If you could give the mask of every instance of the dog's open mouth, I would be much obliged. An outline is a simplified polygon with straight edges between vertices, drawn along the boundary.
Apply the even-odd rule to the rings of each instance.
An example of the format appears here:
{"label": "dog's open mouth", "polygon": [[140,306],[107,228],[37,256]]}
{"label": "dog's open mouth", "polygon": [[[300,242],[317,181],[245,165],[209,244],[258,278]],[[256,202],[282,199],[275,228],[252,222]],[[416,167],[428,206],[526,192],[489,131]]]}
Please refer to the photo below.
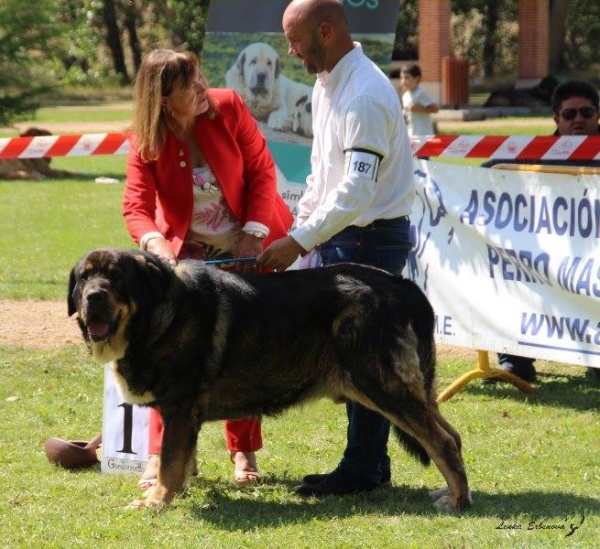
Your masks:
{"label": "dog's open mouth", "polygon": [[105,322],[92,322],[87,325],[87,332],[90,337],[93,341],[100,341],[105,339],[109,336],[110,332],[110,325]]}
{"label": "dog's open mouth", "polygon": [[111,323],[104,320],[98,319],[91,320],[86,323],[86,327],[87,333],[91,340],[95,342],[105,341],[113,332],[114,334],[115,328],[118,324],[120,316]]}

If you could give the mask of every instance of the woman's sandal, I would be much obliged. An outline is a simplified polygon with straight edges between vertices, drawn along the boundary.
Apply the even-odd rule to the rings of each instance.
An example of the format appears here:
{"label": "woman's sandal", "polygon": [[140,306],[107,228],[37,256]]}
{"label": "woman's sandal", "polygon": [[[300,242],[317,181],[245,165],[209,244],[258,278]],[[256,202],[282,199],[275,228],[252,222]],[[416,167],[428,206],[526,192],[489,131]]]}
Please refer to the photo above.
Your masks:
{"label": "woman's sandal", "polygon": [[[234,468],[234,476],[235,480],[238,484],[243,485],[250,483],[256,483],[261,479],[261,474],[255,466],[248,465],[242,469]],[[230,454],[230,459],[232,463],[236,466],[235,456],[238,452],[244,454],[247,452],[231,451]]]}
{"label": "woman's sandal", "polygon": [[[150,454],[148,457],[148,461],[146,465],[146,470],[152,459],[154,470],[154,475],[147,478],[142,477],[138,482],[138,486],[142,491],[146,491],[157,483],[158,470],[160,465],[160,454]],[[196,462],[192,473],[193,477],[198,475],[198,467]]]}

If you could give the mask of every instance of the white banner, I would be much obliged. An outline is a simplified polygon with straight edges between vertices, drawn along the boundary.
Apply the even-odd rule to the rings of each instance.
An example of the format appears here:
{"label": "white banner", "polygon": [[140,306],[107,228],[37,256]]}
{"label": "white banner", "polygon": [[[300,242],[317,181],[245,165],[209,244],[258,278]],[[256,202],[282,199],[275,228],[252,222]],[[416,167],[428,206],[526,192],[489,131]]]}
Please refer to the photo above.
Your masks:
{"label": "white banner", "polygon": [[148,458],[148,440],[149,408],[137,406],[125,403],[114,381],[111,364],[106,364],[105,369],[103,427],[101,473],[129,473],[142,474]]}
{"label": "white banner", "polygon": [[419,160],[414,160],[418,194],[411,216],[414,247],[405,273],[425,290],[436,312],[436,340],[441,343],[582,365],[600,367],[600,175],[572,175],[491,169]]}

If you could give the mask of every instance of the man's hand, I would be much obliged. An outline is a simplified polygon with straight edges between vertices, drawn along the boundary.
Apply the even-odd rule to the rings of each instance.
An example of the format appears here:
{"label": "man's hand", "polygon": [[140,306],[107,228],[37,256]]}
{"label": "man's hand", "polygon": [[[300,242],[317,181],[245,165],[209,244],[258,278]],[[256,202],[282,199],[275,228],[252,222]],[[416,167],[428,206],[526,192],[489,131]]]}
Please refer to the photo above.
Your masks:
{"label": "man's hand", "polygon": [[257,263],[261,266],[278,271],[284,270],[294,263],[298,256],[307,252],[290,236],[287,236],[280,239],[273,241],[265,251],[257,257]]}

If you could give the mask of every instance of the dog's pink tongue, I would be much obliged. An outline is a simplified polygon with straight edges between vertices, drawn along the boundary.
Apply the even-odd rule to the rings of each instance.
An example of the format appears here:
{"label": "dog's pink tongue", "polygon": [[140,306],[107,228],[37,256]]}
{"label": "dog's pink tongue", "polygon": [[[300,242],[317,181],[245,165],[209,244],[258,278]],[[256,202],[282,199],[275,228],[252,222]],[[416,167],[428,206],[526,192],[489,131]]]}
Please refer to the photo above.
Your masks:
{"label": "dog's pink tongue", "polygon": [[93,337],[102,337],[106,336],[109,331],[109,324],[101,322],[92,323],[88,324],[87,329],[89,335]]}

